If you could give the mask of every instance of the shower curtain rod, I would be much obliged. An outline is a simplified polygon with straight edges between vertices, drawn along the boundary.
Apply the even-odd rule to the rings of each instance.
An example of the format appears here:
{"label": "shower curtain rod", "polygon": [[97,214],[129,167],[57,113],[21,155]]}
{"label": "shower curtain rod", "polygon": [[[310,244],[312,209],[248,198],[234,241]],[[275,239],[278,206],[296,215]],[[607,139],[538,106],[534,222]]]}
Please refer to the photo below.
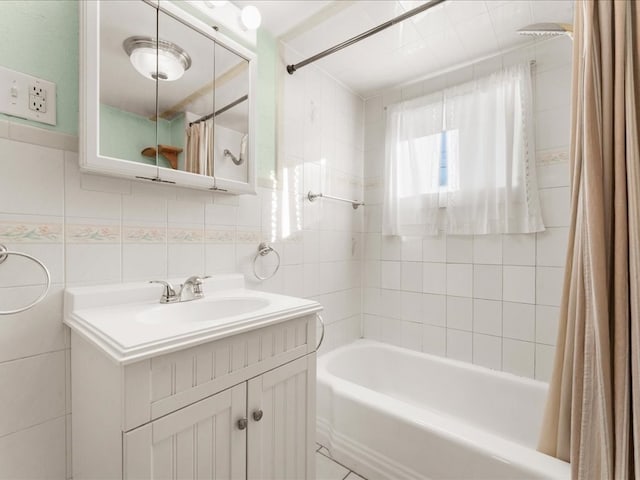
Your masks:
{"label": "shower curtain rod", "polygon": [[221,108],[213,113],[204,116],[194,121],[189,123],[189,126],[200,122],[205,121],[221,114],[229,110],[239,104],[247,100],[248,100],[248,95],[244,95],[236,100]]}
{"label": "shower curtain rod", "polygon": [[287,72],[292,75],[298,69],[336,52],[384,30],[411,17],[429,9],[447,0],[432,0],[429,2],[406,12],[388,21],[349,39],[343,42],[295,64],[287,65]]}

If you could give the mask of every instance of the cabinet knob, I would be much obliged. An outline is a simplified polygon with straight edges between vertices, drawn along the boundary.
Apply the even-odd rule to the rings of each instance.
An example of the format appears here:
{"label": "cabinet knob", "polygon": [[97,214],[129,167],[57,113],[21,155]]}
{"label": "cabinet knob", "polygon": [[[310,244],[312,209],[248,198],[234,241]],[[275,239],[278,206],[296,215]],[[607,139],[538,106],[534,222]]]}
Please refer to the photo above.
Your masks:
{"label": "cabinet knob", "polygon": [[260,421],[262,419],[263,415],[263,411],[261,410],[255,410],[252,415],[254,420],[256,421]]}
{"label": "cabinet knob", "polygon": [[243,430],[247,428],[247,426],[248,422],[246,418],[242,418],[237,421],[237,426],[239,430]]}

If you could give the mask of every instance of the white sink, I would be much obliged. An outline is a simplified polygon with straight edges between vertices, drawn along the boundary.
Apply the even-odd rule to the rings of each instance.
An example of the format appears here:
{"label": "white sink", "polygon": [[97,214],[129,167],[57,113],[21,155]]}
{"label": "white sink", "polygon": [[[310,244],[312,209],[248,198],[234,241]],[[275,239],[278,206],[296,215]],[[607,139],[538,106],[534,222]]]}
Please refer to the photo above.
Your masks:
{"label": "white sink", "polygon": [[245,296],[247,297],[215,298],[206,298],[190,301],[156,306],[143,311],[136,316],[135,321],[145,324],[160,324],[194,322],[214,322],[219,323],[225,319],[257,311],[266,307],[270,304],[269,299]]}
{"label": "white sink", "polygon": [[[64,321],[71,329],[99,347],[116,362],[125,364],[266,326],[293,318],[318,312],[323,308],[315,301],[246,289],[242,275],[219,275],[205,280],[203,286],[204,298],[185,302],[161,304],[162,286],[145,282],[70,288],[65,291]],[[172,283],[176,284],[185,279],[175,279]]]}

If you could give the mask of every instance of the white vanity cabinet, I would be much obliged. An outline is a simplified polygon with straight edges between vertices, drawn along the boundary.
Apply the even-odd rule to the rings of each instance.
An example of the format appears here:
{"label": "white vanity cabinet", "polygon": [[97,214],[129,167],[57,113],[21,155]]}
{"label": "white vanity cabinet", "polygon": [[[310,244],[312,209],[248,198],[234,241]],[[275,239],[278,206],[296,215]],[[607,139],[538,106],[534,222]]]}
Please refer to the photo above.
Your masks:
{"label": "white vanity cabinet", "polygon": [[313,450],[309,450],[309,444],[313,445],[313,424],[308,420],[313,418],[313,388],[315,365],[315,357],[312,353],[198,402],[124,434],[123,445],[125,479],[165,479],[169,478],[188,479],[254,479],[313,478]]}
{"label": "white vanity cabinet", "polygon": [[[234,321],[196,336],[183,335],[179,341],[143,343],[117,353],[116,346],[127,342],[112,332],[111,343],[105,342],[107,329],[98,332],[100,314],[109,319],[115,307],[87,308],[77,289],[66,293],[75,297],[68,302],[74,312],[65,311],[65,323],[71,327],[72,462],[74,479],[260,479],[313,479],[315,475],[314,453],[315,433],[316,312],[322,308],[314,302],[258,292],[249,294],[272,305],[255,314],[251,322]],[[215,294],[212,299],[197,300],[222,306]],[[132,325],[128,338],[139,333]]]}

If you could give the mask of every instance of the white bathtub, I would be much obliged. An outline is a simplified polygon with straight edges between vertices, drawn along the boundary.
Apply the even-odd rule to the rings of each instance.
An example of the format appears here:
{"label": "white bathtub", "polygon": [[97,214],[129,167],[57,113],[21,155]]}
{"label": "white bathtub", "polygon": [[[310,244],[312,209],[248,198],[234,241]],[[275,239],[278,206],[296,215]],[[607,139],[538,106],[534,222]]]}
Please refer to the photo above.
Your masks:
{"label": "white bathtub", "polygon": [[370,479],[497,479],[570,478],[570,464],[535,451],[547,389],[544,383],[463,363],[366,340],[360,340],[318,358],[318,398],[317,413],[318,441],[328,447],[334,458]]}

